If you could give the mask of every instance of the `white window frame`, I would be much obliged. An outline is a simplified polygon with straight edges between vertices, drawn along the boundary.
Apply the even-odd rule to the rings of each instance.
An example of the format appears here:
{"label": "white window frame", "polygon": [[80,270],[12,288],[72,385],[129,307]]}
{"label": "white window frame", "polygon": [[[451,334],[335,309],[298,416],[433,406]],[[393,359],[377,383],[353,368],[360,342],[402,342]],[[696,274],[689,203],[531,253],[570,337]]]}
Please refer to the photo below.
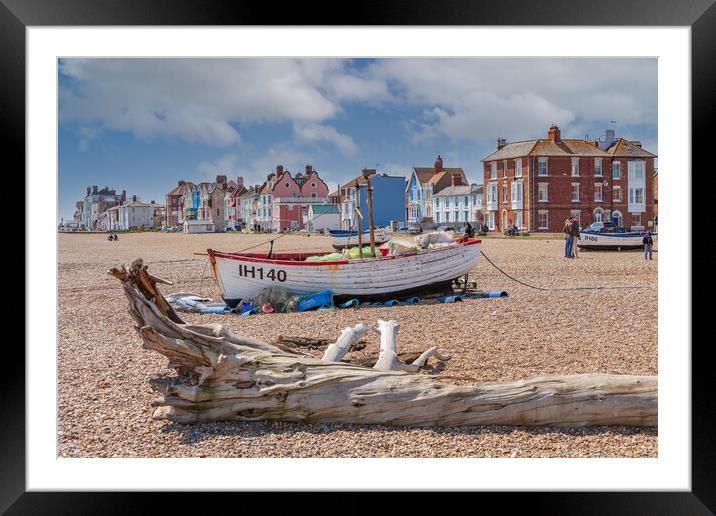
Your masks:
{"label": "white window frame", "polygon": [[[621,186],[614,186],[613,189],[612,196],[612,200],[616,202],[623,202],[623,197],[622,190]],[[618,196],[616,195],[618,192]]]}
{"label": "white window frame", "polygon": [[515,225],[520,229],[524,227],[523,214],[524,213],[520,210],[515,212]]}
{"label": "white window frame", "polygon": [[[628,204],[645,204],[645,188],[639,187],[629,188],[629,200]],[[637,200],[636,196],[637,192],[641,192],[641,200]]]}
{"label": "white window frame", "polygon": [[[628,179],[634,181],[645,181],[646,175],[646,162],[642,160],[631,160],[627,162],[628,168]],[[636,165],[641,165],[640,169],[641,173],[641,177],[636,177]]]}
{"label": "white window frame", "polygon": [[[548,227],[549,221],[548,210],[538,210],[538,229],[549,229],[549,225]],[[542,219],[544,216],[544,225],[541,224],[543,223]]]}
{"label": "white window frame", "polygon": [[[576,203],[574,202],[579,203],[580,201],[580,183],[572,183],[571,186],[571,202]],[[575,190],[575,185],[576,187],[577,198],[575,200],[574,196]]]}
{"label": "white window frame", "polygon": [[612,179],[621,179],[621,162],[619,161],[613,161],[612,164]]}
{"label": "white window frame", "polygon": [[[549,183],[541,182],[543,183],[538,183],[537,202],[549,202]],[[544,191],[545,195],[544,199],[541,198],[542,187],[544,187]]]}
{"label": "white window frame", "polygon": [[602,158],[595,158],[594,163],[594,176],[597,177],[603,177],[602,160]]}
{"label": "white window frame", "polygon": [[574,177],[579,177],[580,175],[579,162],[579,158],[572,158],[571,161],[571,176]]}
{"label": "white window frame", "polygon": [[[537,176],[540,177],[547,177],[549,174],[549,169],[548,158],[538,158],[538,167]],[[544,173],[541,173],[541,166],[544,162]]]}
{"label": "white window frame", "polygon": [[521,159],[517,159],[513,161],[515,162],[515,171],[514,176],[517,177],[522,177],[522,161]]}
{"label": "white window frame", "polygon": [[508,176],[508,160],[503,160],[503,178],[507,178]]}
{"label": "white window frame", "polygon": [[503,189],[502,204],[506,204],[508,203],[507,186],[507,182],[503,183]]}
{"label": "white window frame", "polygon": [[594,209],[593,214],[593,218],[594,222],[604,222],[605,220],[604,215],[604,211],[602,208],[598,207]]}
{"label": "white window frame", "polygon": [[604,202],[603,199],[603,183],[595,183],[595,187],[594,202]]}
{"label": "white window frame", "polygon": [[497,165],[496,161],[494,161],[490,163],[490,179],[492,180],[497,179]]}

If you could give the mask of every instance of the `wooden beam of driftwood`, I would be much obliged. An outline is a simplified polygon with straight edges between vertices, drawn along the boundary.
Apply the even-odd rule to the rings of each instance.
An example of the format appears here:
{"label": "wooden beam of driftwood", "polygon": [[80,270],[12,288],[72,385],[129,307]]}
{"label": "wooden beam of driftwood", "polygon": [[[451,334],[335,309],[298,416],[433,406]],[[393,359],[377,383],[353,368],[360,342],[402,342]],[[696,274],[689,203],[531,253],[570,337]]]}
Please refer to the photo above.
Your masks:
{"label": "wooden beam of driftwood", "polygon": [[657,376],[589,374],[562,376],[543,376],[512,382],[489,382],[470,385],[455,385],[439,382],[427,375],[409,373],[400,363],[411,366],[393,355],[397,326],[394,321],[384,321],[381,351],[386,351],[385,357],[379,357],[374,368],[309,357],[239,335],[233,335],[220,325],[189,325],[178,318],[161,294],[140,259],[129,268],[114,269],[110,273],[121,281],[129,303],[129,309],[145,347],[164,354],[178,371],[190,377],[190,382],[178,382],[172,378],[152,380],[152,385],[164,395],[154,402],[153,417],[183,423],[233,419],[246,421],[269,420],[409,425],[544,425],[574,427],[596,425],[657,426]]}

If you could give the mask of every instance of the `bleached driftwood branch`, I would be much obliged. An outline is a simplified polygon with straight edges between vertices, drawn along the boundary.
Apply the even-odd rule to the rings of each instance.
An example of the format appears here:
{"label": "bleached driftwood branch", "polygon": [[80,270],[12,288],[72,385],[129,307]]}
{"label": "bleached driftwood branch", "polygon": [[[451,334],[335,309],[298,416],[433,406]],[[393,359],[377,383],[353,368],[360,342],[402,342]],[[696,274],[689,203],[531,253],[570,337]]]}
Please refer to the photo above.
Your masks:
{"label": "bleached driftwood branch", "polygon": [[[181,320],[157,289],[156,280],[149,275],[140,259],[129,267],[109,271],[121,281],[138,331],[146,348],[156,350],[169,358],[169,365],[184,375],[178,378],[154,380],[152,385],[164,395],[154,403],[153,417],[183,423],[233,419],[248,421],[265,420],[411,425],[543,425],[566,426],[607,425],[655,426],[657,422],[657,377],[651,376],[588,374],[568,376],[542,376],[514,382],[492,382],[463,386],[441,383],[426,375],[410,374],[404,369],[415,371],[397,358],[395,350],[398,325],[395,321],[381,321],[381,354],[374,368],[307,357],[285,347],[281,348],[245,337],[232,335],[222,325],[191,325]],[[333,356],[337,357],[359,330],[354,327],[339,338]],[[410,365],[415,366],[435,352],[431,348]]]}

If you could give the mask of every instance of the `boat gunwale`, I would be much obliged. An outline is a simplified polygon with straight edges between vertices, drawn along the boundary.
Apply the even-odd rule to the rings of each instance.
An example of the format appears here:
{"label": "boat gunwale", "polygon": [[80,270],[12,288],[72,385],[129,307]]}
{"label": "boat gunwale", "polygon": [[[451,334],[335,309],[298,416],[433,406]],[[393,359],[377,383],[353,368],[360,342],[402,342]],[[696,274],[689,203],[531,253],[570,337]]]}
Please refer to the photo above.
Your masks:
{"label": "boat gunwale", "polygon": [[[209,256],[213,258],[217,257],[239,261],[243,261],[255,263],[266,263],[278,265],[299,266],[327,266],[353,264],[373,263],[377,260],[392,260],[398,258],[406,258],[419,255],[423,255],[434,252],[439,252],[454,249],[451,247],[440,247],[442,248],[427,249],[422,251],[405,253],[391,256],[377,256],[373,258],[348,260],[341,260],[318,262],[313,262],[264,258],[238,253],[231,253],[207,249]],[[469,239],[457,243],[459,247],[466,247],[474,245],[481,244],[481,239]],[[306,257],[318,255],[306,254]],[[299,255],[304,253],[294,253]]]}

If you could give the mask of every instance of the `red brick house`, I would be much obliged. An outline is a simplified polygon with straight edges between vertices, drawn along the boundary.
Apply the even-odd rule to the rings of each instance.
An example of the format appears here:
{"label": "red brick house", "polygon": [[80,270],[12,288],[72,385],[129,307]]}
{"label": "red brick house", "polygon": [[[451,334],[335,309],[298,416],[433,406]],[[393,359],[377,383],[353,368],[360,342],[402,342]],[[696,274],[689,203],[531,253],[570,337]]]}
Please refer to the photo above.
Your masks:
{"label": "red brick house", "polygon": [[491,229],[503,231],[511,224],[532,231],[561,232],[565,221],[570,216],[577,216],[582,227],[597,221],[616,220],[618,224],[628,227],[647,227],[654,217],[653,175],[655,155],[641,148],[641,143],[613,137],[613,132],[608,131],[608,141],[590,141],[578,139],[562,139],[559,127],[551,125],[546,138],[510,143],[500,137],[495,152],[483,159],[485,198],[485,221]]}

